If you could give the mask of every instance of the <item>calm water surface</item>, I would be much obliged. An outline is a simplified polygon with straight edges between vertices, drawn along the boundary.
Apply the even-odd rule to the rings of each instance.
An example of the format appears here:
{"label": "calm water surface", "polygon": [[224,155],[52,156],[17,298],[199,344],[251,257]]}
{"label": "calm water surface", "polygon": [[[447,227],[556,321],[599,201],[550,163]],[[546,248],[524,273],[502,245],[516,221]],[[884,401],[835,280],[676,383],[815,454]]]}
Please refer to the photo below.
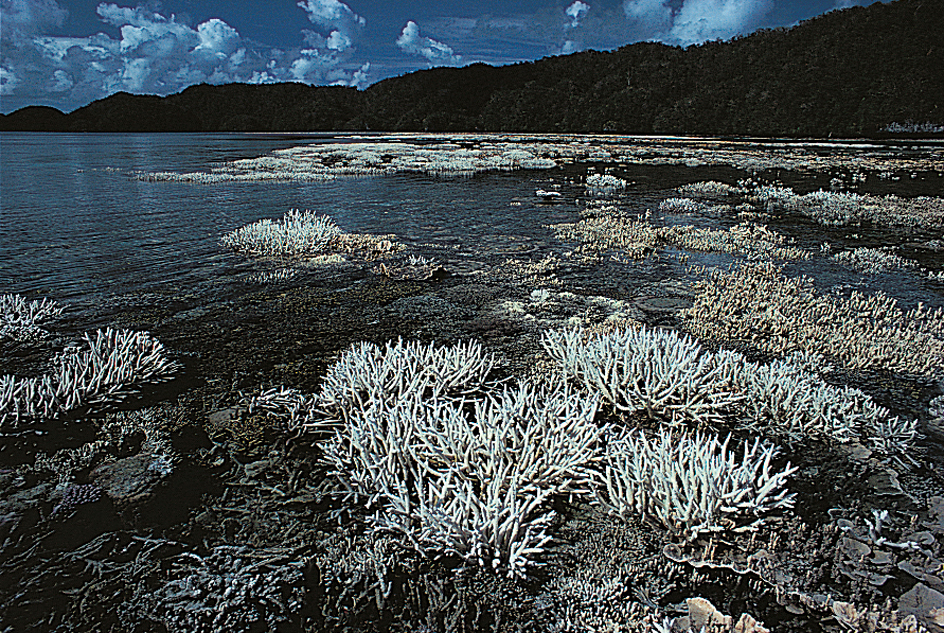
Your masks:
{"label": "calm water surface", "polygon": [[[343,179],[312,183],[226,183],[210,185],[139,181],[130,176],[135,171],[206,171],[221,162],[264,155],[275,149],[340,140],[330,135],[157,135],[0,133],[0,292],[50,297],[68,306],[72,312],[94,312],[113,297],[144,293],[210,295],[220,286],[256,270],[272,269],[273,262],[253,262],[219,247],[222,234],[264,217],[277,218],[292,208],[307,209],[331,215],[348,232],[395,233],[399,240],[460,270],[498,264],[511,255],[541,256],[544,252],[567,250],[573,246],[559,243],[545,224],[577,220],[583,188],[574,178],[587,174],[587,164],[547,170],[443,178],[409,175]],[[717,179],[733,183],[743,173],[728,167],[627,166],[623,175],[637,184],[619,202],[628,209],[654,208],[681,183]],[[942,285],[921,281],[906,273],[869,279],[870,287],[883,287],[910,305],[921,300],[940,306]],[[836,244],[852,238],[874,247],[887,239],[881,234],[850,236],[853,230],[825,231],[806,220],[787,226],[772,226],[811,249],[826,240]],[[814,272],[828,284],[856,283],[856,276],[821,258],[812,264],[792,265],[798,272]],[[828,182],[829,175],[803,177],[785,172],[780,176],[798,191],[816,189]],[[554,186],[565,194],[565,202],[553,205],[540,204],[533,191]],[[729,256],[693,254],[692,263],[725,264]],[[925,196],[928,182],[894,183],[899,190],[915,184]]]}
{"label": "calm water surface", "polygon": [[[226,232],[264,217],[277,218],[292,208],[307,209],[331,215],[348,232],[395,233],[402,242],[447,247],[442,252],[458,259],[489,251],[493,255],[547,247],[551,233],[542,225],[576,218],[574,205],[543,206],[533,201],[533,192],[549,174],[537,172],[440,179],[409,175],[336,180],[322,183],[230,183],[211,186],[162,182],[142,182],[129,177],[131,171],[205,171],[219,162],[262,155],[275,149],[335,140],[327,136],[2,134],[2,147],[2,240],[0,244],[0,290],[54,298],[63,303],[92,304],[114,294],[175,289],[190,291],[254,266],[220,247],[219,238]],[[518,206],[511,203],[525,199],[529,203]]]}

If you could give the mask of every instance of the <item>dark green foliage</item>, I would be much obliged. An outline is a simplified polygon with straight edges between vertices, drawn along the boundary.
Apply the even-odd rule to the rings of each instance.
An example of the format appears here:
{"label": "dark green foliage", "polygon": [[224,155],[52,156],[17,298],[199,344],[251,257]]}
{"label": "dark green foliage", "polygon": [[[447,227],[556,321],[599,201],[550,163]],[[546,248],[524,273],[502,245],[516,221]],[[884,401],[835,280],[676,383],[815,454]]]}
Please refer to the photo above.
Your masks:
{"label": "dark green foliage", "polygon": [[832,12],[788,29],[763,30],[728,42],[713,41],[684,49],[653,43],[634,44],[609,52],[587,52],[501,67],[476,64],[463,68],[436,68],[378,82],[364,91],[339,87],[312,87],[300,84],[196,86],[165,98],[117,94],[65,115],[48,108],[25,108],[0,119],[0,129],[84,131],[313,131],[344,130],[590,132],[784,136],[875,136],[890,122],[944,123],[944,3],[939,0],[899,0]]}

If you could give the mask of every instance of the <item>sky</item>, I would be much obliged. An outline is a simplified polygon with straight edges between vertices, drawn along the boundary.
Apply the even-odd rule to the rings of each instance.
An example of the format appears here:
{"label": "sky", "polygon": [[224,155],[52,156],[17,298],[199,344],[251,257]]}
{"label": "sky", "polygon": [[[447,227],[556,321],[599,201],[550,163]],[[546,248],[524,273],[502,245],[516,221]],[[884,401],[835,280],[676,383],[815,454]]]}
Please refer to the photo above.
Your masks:
{"label": "sky", "polygon": [[27,105],[49,105],[66,112],[116,92],[167,95],[196,84],[299,82],[315,85],[335,84],[363,88],[381,79],[435,66],[462,66],[478,62],[500,65],[589,50],[609,50],[640,41],[656,41],[683,47],[709,40],[726,39],[762,28],[785,26],[836,9],[870,4],[876,0],[523,0],[422,1],[418,0],[199,0],[147,0],[142,3],[89,0],[0,0],[0,111],[7,113]]}

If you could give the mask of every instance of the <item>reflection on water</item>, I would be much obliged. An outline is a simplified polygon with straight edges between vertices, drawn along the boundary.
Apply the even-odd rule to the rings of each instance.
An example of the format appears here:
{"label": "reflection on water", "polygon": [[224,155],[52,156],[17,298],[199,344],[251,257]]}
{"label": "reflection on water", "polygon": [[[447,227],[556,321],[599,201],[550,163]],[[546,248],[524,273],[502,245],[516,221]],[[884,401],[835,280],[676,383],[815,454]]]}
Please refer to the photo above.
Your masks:
{"label": "reflection on water", "polygon": [[279,217],[291,208],[308,209],[332,215],[347,232],[395,233],[405,243],[456,247],[461,252],[501,249],[515,251],[539,238],[546,241],[550,233],[541,225],[572,218],[575,209],[533,204],[511,207],[510,202],[529,199],[533,189],[530,174],[488,175],[473,178],[433,179],[407,176],[340,180],[320,183],[234,183],[218,186],[142,182],[128,177],[129,170],[205,169],[220,161],[262,154],[280,146],[297,145],[300,139],[246,136],[108,135],[3,135],[3,241],[0,245],[0,286],[7,292],[52,296],[63,302],[93,302],[105,295],[140,290],[158,290],[169,285],[180,287],[229,275],[246,264],[244,259],[223,251],[217,243],[221,234],[263,217]]}
{"label": "reflection on water", "polygon": [[[330,214],[348,232],[392,233],[406,245],[468,270],[470,261],[496,266],[509,256],[536,257],[573,248],[556,240],[548,224],[575,221],[585,192],[581,181],[589,166],[579,164],[537,172],[489,173],[469,177],[437,178],[415,175],[356,178],[306,183],[225,183],[208,186],[167,182],[144,182],[128,177],[134,171],[205,171],[225,161],[263,155],[280,148],[340,140],[330,135],[65,135],[4,133],[2,141],[2,241],[0,245],[0,289],[90,307],[107,297],[133,292],[200,293],[234,279],[258,265],[220,249],[218,239],[224,233],[263,217],[276,218],[295,207]],[[714,178],[730,182],[747,174],[728,166],[702,166],[626,164],[614,172],[634,183],[618,201],[627,214],[653,209],[680,184]],[[885,235],[860,235],[849,229],[827,231],[801,219],[789,226],[774,226],[806,248],[850,238],[881,245]],[[906,280],[908,275],[892,275],[887,279],[873,278],[906,300],[941,301],[939,285]],[[831,283],[842,283],[843,271],[821,259],[798,270],[825,272]],[[564,194],[562,203],[544,205],[534,196],[535,189],[555,187]],[[824,176],[784,173],[786,180],[804,189],[813,189]],[[927,188],[926,180],[895,182],[899,194],[907,195],[909,186]],[[731,258],[696,254],[693,262],[723,263]],[[861,151],[855,148],[823,146],[821,152]],[[717,221],[701,218],[703,226],[720,225]],[[681,217],[664,221],[686,223],[692,219]],[[641,266],[634,272],[644,275],[648,266]]]}

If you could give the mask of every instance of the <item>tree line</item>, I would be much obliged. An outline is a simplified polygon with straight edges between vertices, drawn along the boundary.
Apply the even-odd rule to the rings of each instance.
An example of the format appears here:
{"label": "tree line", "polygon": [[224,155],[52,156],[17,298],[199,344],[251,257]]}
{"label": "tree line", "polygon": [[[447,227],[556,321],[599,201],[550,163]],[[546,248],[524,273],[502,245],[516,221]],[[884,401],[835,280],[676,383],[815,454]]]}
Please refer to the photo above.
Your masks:
{"label": "tree line", "polygon": [[476,64],[460,68],[434,68],[380,81],[364,90],[335,86],[317,87],[300,84],[195,86],[166,97],[118,93],[66,114],[49,107],[27,107],[0,118],[0,130],[149,132],[274,131],[473,131],[790,136],[880,136],[903,129],[892,124],[944,124],[944,3],[939,0],[899,0],[827,13],[790,28],[764,30],[728,41],[713,41],[683,49],[656,43],[637,43],[607,52],[590,51],[500,67]]}

